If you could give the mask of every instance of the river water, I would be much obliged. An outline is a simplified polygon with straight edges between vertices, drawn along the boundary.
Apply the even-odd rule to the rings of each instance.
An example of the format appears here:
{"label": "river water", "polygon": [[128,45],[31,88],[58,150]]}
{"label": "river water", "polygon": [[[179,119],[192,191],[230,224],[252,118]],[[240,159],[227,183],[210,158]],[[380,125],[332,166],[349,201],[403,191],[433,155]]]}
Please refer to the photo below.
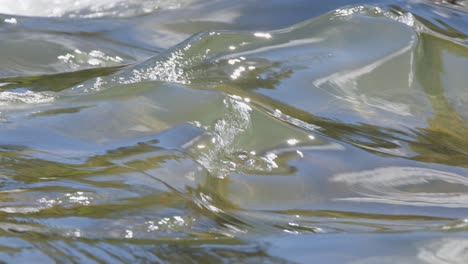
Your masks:
{"label": "river water", "polygon": [[263,1],[131,0],[0,0],[0,260],[9,263],[408,263],[468,263],[468,3],[451,4],[424,1],[278,0]]}

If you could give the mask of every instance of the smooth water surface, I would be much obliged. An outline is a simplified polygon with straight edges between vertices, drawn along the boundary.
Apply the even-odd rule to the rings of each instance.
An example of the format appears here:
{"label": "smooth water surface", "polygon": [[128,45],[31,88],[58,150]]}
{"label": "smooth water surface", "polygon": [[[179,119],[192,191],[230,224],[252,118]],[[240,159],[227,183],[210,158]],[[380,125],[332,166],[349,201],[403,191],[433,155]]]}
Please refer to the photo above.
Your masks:
{"label": "smooth water surface", "polygon": [[423,1],[329,1],[119,0],[71,1],[0,0],[0,243],[0,260],[12,263],[420,263],[468,263],[468,17],[466,1],[452,4]]}

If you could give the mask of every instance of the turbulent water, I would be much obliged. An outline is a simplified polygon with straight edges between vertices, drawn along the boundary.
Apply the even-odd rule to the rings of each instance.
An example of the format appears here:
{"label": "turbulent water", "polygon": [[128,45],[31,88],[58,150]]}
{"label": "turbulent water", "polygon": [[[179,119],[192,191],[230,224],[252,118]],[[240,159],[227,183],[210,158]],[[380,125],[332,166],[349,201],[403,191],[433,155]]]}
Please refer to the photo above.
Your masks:
{"label": "turbulent water", "polygon": [[290,1],[102,0],[86,1],[0,0],[0,261],[15,263],[414,263],[468,263],[468,12],[466,1],[452,4],[423,1]]}

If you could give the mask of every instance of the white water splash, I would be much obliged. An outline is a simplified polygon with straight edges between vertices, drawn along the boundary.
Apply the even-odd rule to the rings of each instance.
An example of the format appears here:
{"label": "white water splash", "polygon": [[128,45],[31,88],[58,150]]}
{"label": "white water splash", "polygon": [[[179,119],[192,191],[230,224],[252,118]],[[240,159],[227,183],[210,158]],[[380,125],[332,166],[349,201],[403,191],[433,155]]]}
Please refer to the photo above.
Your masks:
{"label": "white water splash", "polygon": [[0,13],[27,16],[58,17],[72,17],[91,18],[109,16],[126,17],[149,13],[159,10],[177,9],[187,5],[193,0],[18,0],[14,1],[10,0],[0,0]]}
{"label": "white water splash", "polygon": [[355,7],[342,8],[335,10],[334,13],[335,17],[341,19],[347,19],[351,18],[354,14],[360,14],[374,16],[378,17],[382,16],[396,21],[404,24],[412,28],[417,31],[421,31],[424,27],[417,22],[417,21],[411,13],[403,13],[397,14],[386,11],[379,7],[367,6],[353,6]]}
{"label": "white water splash", "polygon": [[224,101],[224,103],[226,110],[223,118],[217,121],[209,131],[212,137],[212,147],[201,153],[199,161],[209,172],[221,178],[227,176],[227,174],[235,169],[236,164],[223,158],[231,156],[238,150],[236,142],[238,136],[249,128],[251,124],[251,113],[252,109],[240,96],[229,95]]}
{"label": "white water splash", "polygon": [[54,97],[45,93],[42,93],[30,91],[21,92],[3,91],[4,92],[0,92],[0,105],[9,105],[15,103],[35,104],[42,103],[46,103],[54,101]]}
{"label": "white water splash", "polygon": [[17,19],[12,17],[13,18],[5,19],[4,18],[4,22],[7,23],[13,24],[17,24]]}
{"label": "white water splash", "polygon": [[88,53],[77,49],[75,49],[73,53],[68,53],[64,55],[61,55],[57,57],[60,61],[69,65],[73,69],[79,69],[82,65],[93,66],[101,66],[99,67],[118,65],[124,62],[123,58],[116,56],[110,56],[101,51],[97,50],[93,50]]}
{"label": "white water splash", "polygon": [[130,74],[130,77],[117,77],[119,83],[124,84],[138,83],[143,81],[152,80],[170,82],[185,84],[189,84],[190,80],[189,76],[185,68],[191,64],[191,60],[186,60],[183,50],[177,50],[170,54],[166,60],[156,60],[153,64],[153,66],[145,66],[139,69],[133,69]]}

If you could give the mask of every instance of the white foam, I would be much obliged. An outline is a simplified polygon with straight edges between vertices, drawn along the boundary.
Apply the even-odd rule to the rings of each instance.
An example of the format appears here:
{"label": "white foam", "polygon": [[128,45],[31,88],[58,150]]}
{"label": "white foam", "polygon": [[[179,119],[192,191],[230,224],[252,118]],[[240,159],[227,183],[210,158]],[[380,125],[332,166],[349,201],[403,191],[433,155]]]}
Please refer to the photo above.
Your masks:
{"label": "white foam", "polygon": [[4,19],[4,22],[7,23],[13,24],[17,24],[17,19],[15,18],[11,18],[7,19]]}
{"label": "white foam", "polygon": [[13,103],[17,103],[34,104],[52,102],[54,99],[54,97],[44,93],[40,93],[31,91],[22,92],[2,91],[4,92],[0,92],[0,105],[8,105]]}
{"label": "white foam", "polygon": [[89,18],[107,16],[130,16],[153,12],[156,10],[173,9],[179,8],[191,2],[193,0],[0,0],[0,13],[27,16],[58,17],[66,16],[71,17],[85,17]]}

